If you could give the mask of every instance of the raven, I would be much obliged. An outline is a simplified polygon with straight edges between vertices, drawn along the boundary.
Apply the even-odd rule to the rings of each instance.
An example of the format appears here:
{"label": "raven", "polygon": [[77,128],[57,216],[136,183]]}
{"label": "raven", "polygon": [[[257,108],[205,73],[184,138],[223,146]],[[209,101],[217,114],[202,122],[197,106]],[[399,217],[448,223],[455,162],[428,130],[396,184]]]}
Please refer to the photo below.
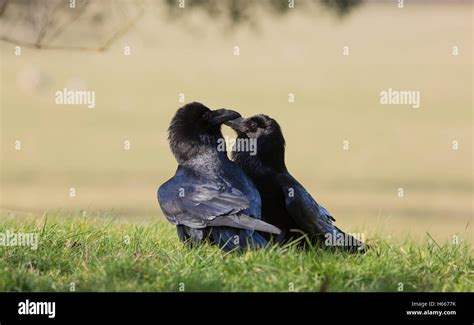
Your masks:
{"label": "raven", "polygon": [[300,183],[289,173],[285,164],[285,141],[279,124],[273,119],[265,115],[257,115],[247,118],[238,118],[224,123],[236,131],[238,139],[235,144],[241,144],[245,141],[256,141],[256,153],[234,147],[232,151],[232,158],[254,182],[262,198],[262,220],[272,224],[281,229],[281,234],[277,236],[270,235],[265,237],[280,243],[294,240],[301,236],[301,232],[305,233],[313,243],[320,243],[324,241],[326,245],[337,246],[351,251],[360,250],[365,250],[365,244],[357,240],[352,236],[344,233],[332,223],[336,221],[325,208],[318,204]]}
{"label": "raven", "polygon": [[223,122],[240,117],[239,113],[225,109],[211,110],[201,103],[193,102],[178,109],[170,124],[168,138],[172,152],[179,164],[175,175],[158,189],[157,196],[161,209],[169,222],[177,226],[178,237],[182,241],[190,240],[191,244],[200,244],[207,240],[226,251],[243,249],[249,247],[263,247],[267,245],[267,241],[258,231],[280,234],[279,229],[261,220],[261,201],[259,193],[252,182],[236,164],[228,159],[221,128]]}

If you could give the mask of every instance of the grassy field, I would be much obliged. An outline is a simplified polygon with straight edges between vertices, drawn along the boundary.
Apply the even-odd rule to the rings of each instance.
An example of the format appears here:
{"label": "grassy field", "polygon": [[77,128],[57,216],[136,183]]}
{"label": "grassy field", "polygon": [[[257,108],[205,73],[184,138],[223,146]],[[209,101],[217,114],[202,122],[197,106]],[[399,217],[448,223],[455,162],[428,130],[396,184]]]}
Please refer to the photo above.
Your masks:
{"label": "grassy field", "polygon": [[[365,4],[343,21],[328,14],[294,12],[281,19],[261,14],[257,30],[245,25],[229,31],[218,21],[209,22],[198,12],[177,23],[149,11],[134,29],[104,53],[26,49],[16,57],[13,44],[1,43],[1,116],[0,231],[28,230],[41,232],[41,244],[36,252],[23,247],[0,247],[0,290],[67,290],[72,281],[78,290],[176,290],[182,281],[188,290],[287,290],[290,282],[297,290],[379,290],[396,291],[401,281],[405,290],[472,290],[472,218],[473,214],[472,5],[424,5],[410,4],[400,11],[394,3],[382,5]],[[325,251],[303,252],[291,247],[228,256],[209,246],[191,251],[179,244],[173,228],[165,222],[156,200],[156,189],[175,173],[176,163],[166,140],[166,129],[179,103],[179,94],[185,94],[185,102],[200,101],[212,108],[230,107],[246,116],[264,112],[278,120],[286,137],[287,167],[312,195],[333,214],[339,227],[349,232],[362,232],[375,248],[363,256],[346,256]],[[64,88],[96,91],[96,107],[55,105],[55,92]],[[379,93],[389,88],[421,91],[421,107],[381,105]],[[76,217],[79,210],[89,210],[92,217]],[[131,45],[131,56],[125,56],[122,48]],[[349,46],[350,56],[342,55],[343,46]],[[452,55],[452,46],[459,46],[459,56]],[[233,56],[234,46],[240,46],[240,56]],[[288,93],[295,94],[295,102],[288,102]],[[129,245],[124,244],[125,234],[132,238]],[[453,238],[459,238],[460,246],[452,245]],[[349,150],[343,150],[344,141],[350,142]],[[125,150],[124,141],[130,141],[130,150]],[[438,244],[429,243],[428,232]],[[232,131],[225,127],[224,134],[232,136]],[[453,150],[453,140],[460,145]]]}
{"label": "grassy field", "polygon": [[12,217],[6,217],[7,221],[0,225],[0,232],[8,230],[16,232],[39,234],[39,244],[36,250],[26,247],[0,247],[0,291],[100,291],[319,291],[428,291],[471,291],[474,287],[472,270],[473,264],[469,246],[464,243],[436,243],[427,236],[423,243],[407,240],[397,243],[380,238],[371,238],[372,248],[365,254],[336,253],[316,247],[310,251],[304,251],[292,245],[242,253],[224,253],[217,248],[208,245],[193,249],[181,244],[176,237],[174,227],[162,222],[151,222],[146,225],[136,225],[118,222],[109,215],[83,215],[44,216],[35,220],[24,220],[20,223]]}

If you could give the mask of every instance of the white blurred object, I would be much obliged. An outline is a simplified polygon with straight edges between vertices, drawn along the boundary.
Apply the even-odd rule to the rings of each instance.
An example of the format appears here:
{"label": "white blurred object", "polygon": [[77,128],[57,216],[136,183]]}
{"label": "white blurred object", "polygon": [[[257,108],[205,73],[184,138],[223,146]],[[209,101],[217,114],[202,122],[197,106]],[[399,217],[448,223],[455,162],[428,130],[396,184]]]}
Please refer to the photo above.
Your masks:
{"label": "white blurred object", "polygon": [[19,87],[24,91],[28,93],[40,92],[45,90],[49,83],[49,79],[46,73],[33,66],[27,66],[20,70],[17,74],[17,82]]}

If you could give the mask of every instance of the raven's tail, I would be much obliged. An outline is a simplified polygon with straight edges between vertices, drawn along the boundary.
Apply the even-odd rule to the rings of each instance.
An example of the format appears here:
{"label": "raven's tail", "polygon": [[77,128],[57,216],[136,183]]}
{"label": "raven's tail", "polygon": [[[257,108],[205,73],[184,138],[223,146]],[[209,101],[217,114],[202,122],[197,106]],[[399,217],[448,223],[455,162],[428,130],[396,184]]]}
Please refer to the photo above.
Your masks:
{"label": "raven's tail", "polygon": [[281,233],[280,229],[270,224],[258,219],[250,217],[246,215],[241,213],[232,215],[221,216],[207,222],[207,225],[212,226],[228,226],[242,229],[255,230],[279,235]]}

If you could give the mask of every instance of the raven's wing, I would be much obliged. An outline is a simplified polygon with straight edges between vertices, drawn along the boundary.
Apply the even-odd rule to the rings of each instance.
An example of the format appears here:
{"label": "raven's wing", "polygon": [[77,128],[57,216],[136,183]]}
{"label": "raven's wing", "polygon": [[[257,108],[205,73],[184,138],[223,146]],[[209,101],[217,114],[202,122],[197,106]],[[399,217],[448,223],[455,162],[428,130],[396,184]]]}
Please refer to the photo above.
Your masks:
{"label": "raven's wing", "polygon": [[274,233],[280,233],[279,229],[260,220],[252,218],[242,213],[243,210],[249,207],[250,203],[241,191],[234,187],[228,182],[221,178],[215,178],[211,179],[198,176],[178,170],[177,174],[171,179],[160,187],[158,191],[158,200],[165,215],[169,222],[176,225],[181,224],[193,228],[203,228],[209,226],[228,226],[245,229],[252,229]]}
{"label": "raven's wing", "polygon": [[299,182],[297,182],[290,174],[283,174],[278,176],[278,181],[281,187],[284,192],[287,211],[299,228],[309,235],[324,235],[328,233],[333,234],[337,229],[333,224],[334,219],[326,209],[318,204]]}

